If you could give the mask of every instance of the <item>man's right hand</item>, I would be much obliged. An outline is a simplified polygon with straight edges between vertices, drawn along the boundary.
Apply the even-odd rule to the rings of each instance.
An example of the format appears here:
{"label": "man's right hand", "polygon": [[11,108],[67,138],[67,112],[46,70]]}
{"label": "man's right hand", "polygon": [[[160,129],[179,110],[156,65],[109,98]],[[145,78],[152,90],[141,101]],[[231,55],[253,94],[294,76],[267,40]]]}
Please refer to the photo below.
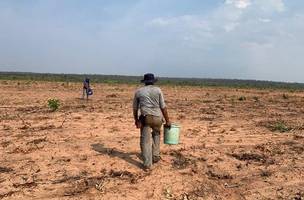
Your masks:
{"label": "man's right hand", "polygon": [[142,124],[141,124],[140,120],[136,120],[135,122],[136,128],[139,128],[137,129],[141,128]]}
{"label": "man's right hand", "polygon": [[169,122],[171,121],[167,122],[163,125],[166,127],[171,128],[171,122]]}

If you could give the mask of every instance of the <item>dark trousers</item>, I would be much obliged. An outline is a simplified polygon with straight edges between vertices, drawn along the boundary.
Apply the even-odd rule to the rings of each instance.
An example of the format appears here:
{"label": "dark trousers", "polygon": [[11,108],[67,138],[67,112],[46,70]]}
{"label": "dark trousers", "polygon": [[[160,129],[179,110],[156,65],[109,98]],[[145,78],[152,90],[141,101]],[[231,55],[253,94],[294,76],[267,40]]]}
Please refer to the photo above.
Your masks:
{"label": "dark trousers", "polygon": [[88,94],[88,89],[87,88],[83,88],[83,99],[84,99],[86,95],[87,100],[89,95]]}

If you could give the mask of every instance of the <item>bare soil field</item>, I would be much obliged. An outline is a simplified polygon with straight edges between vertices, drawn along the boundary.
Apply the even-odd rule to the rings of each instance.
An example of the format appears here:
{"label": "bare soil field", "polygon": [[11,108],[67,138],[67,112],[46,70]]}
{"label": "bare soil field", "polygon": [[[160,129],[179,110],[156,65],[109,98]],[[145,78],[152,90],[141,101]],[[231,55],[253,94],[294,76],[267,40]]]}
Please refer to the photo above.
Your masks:
{"label": "bare soil field", "polygon": [[[122,85],[93,84],[94,94],[89,101],[81,100],[82,88],[80,83],[59,83],[16,81],[0,81],[0,199],[130,199],[166,199],[187,200],[210,199],[304,199],[304,93],[275,90],[238,89],[220,88],[206,88],[182,86],[162,86],[171,119],[183,126],[179,145],[161,145],[161,161],[155,165],[151,172],[144,172],[141,167],[139,140],[139,131],[135,128],[132,115],[132,102],[134,91],[141,85]],[[58,98],[61,104],[59,110],[52,113],[46,105],[49,98]]]}

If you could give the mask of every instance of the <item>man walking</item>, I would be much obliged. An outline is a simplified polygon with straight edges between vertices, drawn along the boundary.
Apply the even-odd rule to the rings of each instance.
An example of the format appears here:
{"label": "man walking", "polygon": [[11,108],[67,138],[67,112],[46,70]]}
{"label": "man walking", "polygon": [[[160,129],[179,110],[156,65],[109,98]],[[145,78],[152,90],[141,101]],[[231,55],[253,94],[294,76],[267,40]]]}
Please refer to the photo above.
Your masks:
{"label": "man walking", "polygon": [[89,78],[85,78],[85,80],[83,82],[83,100],[85,97],[86,96],[87,101],[89,97],[89,95],[90,95],[94,94],[92,92],[91,86],[90,88],[90,80]]}
{"label": "man walking", "polygon": [[[140,129],[140,144],[143,162],[144,169],[150,169],[152,166],[152,164],[158,162],[160,159],[160,131],[163,121],[163,117],[165,120],[165,126],[171,126],[164,99],[162,91],[159,87],[154,86],[154,84],[157,80],[153,74],[149,73],[144,75],[144,79],[140,81],[145,84],[145,86],[137,90],[134,97],[133,104],[133,113],[136,127]],[[138,116],[138,110],[140,110],[140,116]],[[152,136],[152,142],[151,139],[151,134]]]}

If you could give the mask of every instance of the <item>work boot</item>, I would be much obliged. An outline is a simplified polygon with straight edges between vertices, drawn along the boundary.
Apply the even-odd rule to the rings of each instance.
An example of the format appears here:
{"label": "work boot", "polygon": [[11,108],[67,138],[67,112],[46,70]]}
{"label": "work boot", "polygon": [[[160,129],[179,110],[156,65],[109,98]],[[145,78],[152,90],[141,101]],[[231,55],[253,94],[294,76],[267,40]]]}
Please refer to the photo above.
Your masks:
{"label": "work boot", "polygon": [[143,171],[148,172],[146,173],[150,173],[152,170],[152,166],[143,166]]}
{"label": "work boot", "polygon": [[158,163],[161,159],[161,157],[159,156],[153,156],[153,163]]}

